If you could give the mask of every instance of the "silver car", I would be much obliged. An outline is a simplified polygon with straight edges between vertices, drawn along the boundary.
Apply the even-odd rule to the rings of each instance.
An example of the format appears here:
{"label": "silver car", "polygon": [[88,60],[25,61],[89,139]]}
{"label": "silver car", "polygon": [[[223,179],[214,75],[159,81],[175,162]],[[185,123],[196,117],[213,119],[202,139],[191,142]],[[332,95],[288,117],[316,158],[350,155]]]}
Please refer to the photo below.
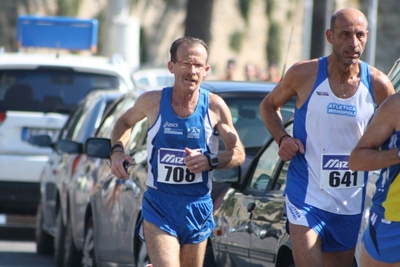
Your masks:
{"label": "silver car", "polygon": [[50,254],[54,252],[55,259],[57,266],[76,266],[81,260],[81,255],[83,244],[77,237],[80,234],[76,230],[84,220],[75,216],[80,214],[76,213],[71,209],[76,207],[68,202],[72,199],[67,194],[70,184],[70,180],[76,172],[76,168],[81,158],[82,154],[66,153],[62,153],[63,145],[58,141],[65,140],[70,140],[81,143],[85,142],[88,137],[93,136],[100,123],[103,116],[108,108],[122,93],[116,90],[101,90],[92,92],[79,102],[77,107],[71,115],[62,129],[58,140],[54,143],[48,134],[40,135],[35,135],[30,138],[29,142],[34,145],[41,147],[51,148],[51,152],[40,176],[40,197],[36,219],[36,249],[38,254]]}

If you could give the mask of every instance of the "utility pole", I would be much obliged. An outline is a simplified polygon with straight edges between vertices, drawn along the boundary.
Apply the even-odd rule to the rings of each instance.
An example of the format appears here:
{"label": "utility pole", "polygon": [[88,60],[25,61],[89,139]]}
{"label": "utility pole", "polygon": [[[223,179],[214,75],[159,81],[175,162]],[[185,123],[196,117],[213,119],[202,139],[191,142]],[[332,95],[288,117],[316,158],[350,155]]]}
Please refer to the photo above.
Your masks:
{"label": "utility pole", "polygon": [[139,51],[140,39],[140,25],[139,20],[129,15],[129,5],[130,1],[126,0],[108,0],[107,5],[104,23],[102,29],[102,33],[103,54],[106,56],[111,56],[115,54],[120,54],[132,69],[138,68],[140,64],[140,55]]}
{"label": "utility pole", "polygon": [[[332,16],[334,12],[334,1],[332,0],[328,0],[326,1],[325,12],[325,31],[331,27],[330,22]],[[324,55],[329,55],[332,51],[332,47],[331,45],[325,37],[324,40]]]}
{"label": "utility pole", "polygon": [[369,64],[374,66],[375,64],[376,47],[377,31],[377,24],[378,8],[378,4],[379,0],[369,0],[368,10],[368,14],[367,18],[369,23],[368,26],[369,33],[368,37],[368,41],[366,49],[366,60]]}
{"label": "utility pole", "polygon": [[304,23],[303,27],[304,31],[303,39],[302,60],[306,60],[310,59],[311,47],[311,40],[312,28],[313,8],[313,1],[315,0],[305,0],[304,3]]}

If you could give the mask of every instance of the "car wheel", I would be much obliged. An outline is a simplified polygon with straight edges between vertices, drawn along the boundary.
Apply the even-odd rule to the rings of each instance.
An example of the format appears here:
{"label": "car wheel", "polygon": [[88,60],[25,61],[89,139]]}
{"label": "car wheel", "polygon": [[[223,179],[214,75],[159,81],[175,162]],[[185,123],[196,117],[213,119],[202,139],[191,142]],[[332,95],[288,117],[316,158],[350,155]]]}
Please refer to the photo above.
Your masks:
{"label": "car wheel", "polygon": [[148,264],[150,264],[150,259],[147,251],[146,244],[140,240],[139,239],[137,243],[139,247],[138,252],[138,254],[136,262],[137,262],[136,266],[145,266]]}
{"label": "car wheel", "polygon": [[82,253],[77,249],[73,240],[72,229],[72,225],[70,221],[70,219],[67,224],[65,235],[65,239],[64,248],[65,248],[64,253],[64,267],[74,267],[79,266],[82,260]]}
{"label": "car wheel", "polygon": [[65,227],[62,220],[61,210],[59,210],[59,211],[56,218],[56,233],[54,241],[54,255],[56,266],[61,267],[63,266],[64,258],[64,254],[65,234]]}
{"label": "car wheel", "polygon": [[35,234],[36,246],[36,250],[38,254],[43,255],[49,255],[54,253],[54,249],[53,245],[54,243],[54,239],[52,236],[47,233],[43,231],[42,227],[44,219],[43,220],[43,215],[42,210],[40,202],[37,209],[36,220]]}
{"label": "car wheel", "polygon": [[85,267],[96,267],[96,261],[94,241],[94,234],[93,217],[89,218],[87,228],[86,226],[84,245],[83,249],[82,266]]}

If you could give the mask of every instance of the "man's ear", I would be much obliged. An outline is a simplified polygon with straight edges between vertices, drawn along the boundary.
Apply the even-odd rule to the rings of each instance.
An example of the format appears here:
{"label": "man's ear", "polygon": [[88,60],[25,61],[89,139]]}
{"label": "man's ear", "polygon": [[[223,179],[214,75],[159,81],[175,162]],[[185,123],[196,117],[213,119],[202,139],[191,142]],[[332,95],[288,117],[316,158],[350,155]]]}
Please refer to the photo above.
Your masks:
{"label": "man's ear", "polygon": [[327,29],[325,33],[326,38],[329,43],[332,44],[333,40],[333,31],[331,29]]}
{"label": "man's ear", "polygon": [[208,64],[205,68],[205,72],[204,76],[206,76],[211,70],[211,66],[209,65]]}
{"label": "man's ear", "polygon": [[174,72],[173,68],[174,66],[174,62],[170,61],[168,63],[168,68],[171,74],[175,73]]}

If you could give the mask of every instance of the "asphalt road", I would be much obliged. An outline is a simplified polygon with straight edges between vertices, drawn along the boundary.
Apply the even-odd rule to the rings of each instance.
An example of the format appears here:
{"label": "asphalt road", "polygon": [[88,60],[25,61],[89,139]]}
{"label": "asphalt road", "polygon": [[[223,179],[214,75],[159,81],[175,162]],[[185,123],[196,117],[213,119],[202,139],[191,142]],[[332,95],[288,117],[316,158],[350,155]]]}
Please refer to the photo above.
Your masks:
{"label": "asphalt road", "polygon": [[56,267],[52,256],[44,256],[36,254],[36,246],[34,240],[34,229],[20,228],[0,227],[0,267]]}
{"label": "asphalt road", "polygon": [[[34,228],[26,228],[6,227],[0,226],[0,267],[56,267],[53,256],[38,255],[36,252],[36,247],[34,233]],[[213,259],[205,257],[205,261],[204,266],[211,267],[216,267]]]}

